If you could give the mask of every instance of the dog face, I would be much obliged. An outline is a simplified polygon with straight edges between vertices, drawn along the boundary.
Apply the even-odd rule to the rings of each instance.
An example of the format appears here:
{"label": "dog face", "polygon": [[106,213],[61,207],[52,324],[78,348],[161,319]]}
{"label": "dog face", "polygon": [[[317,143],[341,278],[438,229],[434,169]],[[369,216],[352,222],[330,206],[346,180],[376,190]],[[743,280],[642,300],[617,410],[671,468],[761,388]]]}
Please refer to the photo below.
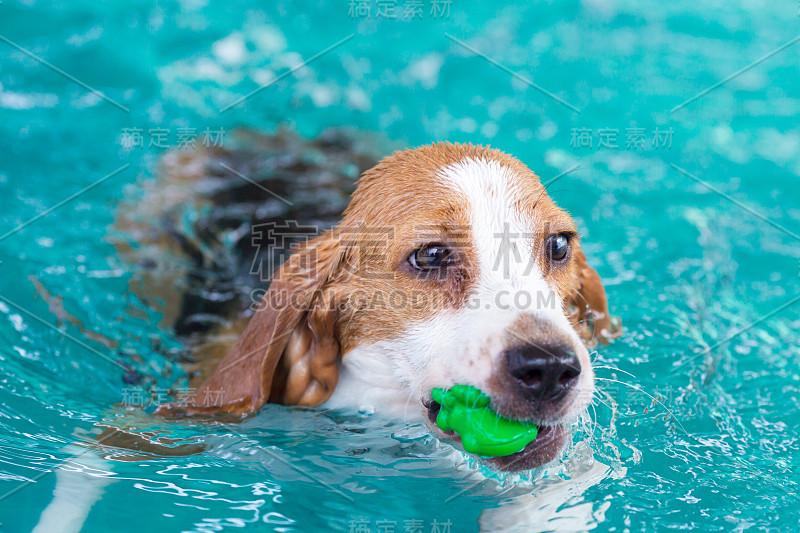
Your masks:
{"label": "dog face", "polygon": [[551,461],[561,452],[568,435],[567,426],[585,409],[593,391],[593,371],[582,339],[590,329],[585,319],[591,314],[595,328],[609,325],[605,296],[596,274],[586,265],[572,219],[552,202],[536,175],[516,160],[496,150],[468,145],[439,144],[394,154],[364,174],[340,225],[309,243],[282,266],[245,333],[195,398],[200,399],[205,389],[224,391],[224,402],[213,407],[195,403],[193,412],[250,411],[269,401],[288,404],[317,405],[329,400],[329,405],[358,407],[368,397],[376,409],[402,406],[403,413],[427,417],[432,431],[442,438],[458,440],[457,435],[440,431],[434,423],[439,407],[431,398],[431,390],[460,384],[477,386],[491,398],[491,408],[504,417],[536,423],[541,435],[520,453],[490,460],[497,469],[524,470]]}

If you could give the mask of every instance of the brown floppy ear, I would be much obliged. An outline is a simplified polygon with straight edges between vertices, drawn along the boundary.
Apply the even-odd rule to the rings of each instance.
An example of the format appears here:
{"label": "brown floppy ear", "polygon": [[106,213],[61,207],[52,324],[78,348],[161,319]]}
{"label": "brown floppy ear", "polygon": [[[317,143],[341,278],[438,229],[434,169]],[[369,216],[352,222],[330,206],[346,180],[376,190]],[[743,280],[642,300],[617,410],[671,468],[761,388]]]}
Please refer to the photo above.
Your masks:
{"label": "brown floppy ear", "polygon": [[599,276],[595,270],[587,264],[587,259],[578,244],[573,250],[577,271],[577,283],[572,295],[567,301],[568,316],[579,335],[586,341],[593,342],[598,340],[607,341],[617,337],[621,334],[621,328],[617,319],[609,314],[605,289]]}
{"label": "brown floppy ear", "polygon": [[227,413],[242,414],[253,412],[268,402],[295,405],[313,406],[321,404],[329,398],[338,380],[339,345],[334,332],[334,303],[327,289],[339,271],[343,255],[340,242],[328,232],[308,243],[281,266],[245,330],[211,375],[185,405],[162,405],[155,413],[170,417],[203,414]]}

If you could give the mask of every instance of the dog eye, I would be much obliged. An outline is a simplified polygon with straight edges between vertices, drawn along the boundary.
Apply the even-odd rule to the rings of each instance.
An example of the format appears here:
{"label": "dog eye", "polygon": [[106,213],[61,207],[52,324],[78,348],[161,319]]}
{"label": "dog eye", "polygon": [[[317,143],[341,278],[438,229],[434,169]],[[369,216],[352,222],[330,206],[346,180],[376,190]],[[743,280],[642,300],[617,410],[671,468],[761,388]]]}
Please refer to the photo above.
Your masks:
{"label": "dog eye", "polygon": [[556,262],[564,261],[568,256],[570,249],[570,236],[562,233],[551,236],[548,240],[546,244],[547,253],[550,260]]}
{"label": "dog eye", "polygon": [[449,249],[443,245],[439,244],[428,244],[417,249],[408,258],[409,263],[416,269],[425,271],[436,270],[441,268],[451,262],[451,253]]}

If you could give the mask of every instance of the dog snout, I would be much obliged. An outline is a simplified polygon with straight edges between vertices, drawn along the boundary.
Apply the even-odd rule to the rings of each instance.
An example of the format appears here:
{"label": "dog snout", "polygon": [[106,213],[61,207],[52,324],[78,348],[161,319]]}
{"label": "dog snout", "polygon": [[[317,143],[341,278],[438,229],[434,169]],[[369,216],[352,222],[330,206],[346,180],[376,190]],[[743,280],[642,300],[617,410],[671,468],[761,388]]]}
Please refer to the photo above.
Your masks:
{"label": "dog snout", "polygon": [[575,351],[568,347],[557,345],[543,345],[527,344],[506,350],[508,372],[520,388],[525,396],[537,401],[552,401],[560,399],[565,396],[578,380],[581,370],[581,366]]}

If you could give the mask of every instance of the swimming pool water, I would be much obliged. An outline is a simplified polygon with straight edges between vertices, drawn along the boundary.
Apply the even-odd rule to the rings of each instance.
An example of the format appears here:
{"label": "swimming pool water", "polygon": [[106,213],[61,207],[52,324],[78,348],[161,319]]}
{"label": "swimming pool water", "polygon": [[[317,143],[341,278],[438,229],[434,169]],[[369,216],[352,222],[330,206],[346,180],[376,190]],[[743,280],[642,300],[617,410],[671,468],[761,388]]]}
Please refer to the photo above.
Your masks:
{"label": "swimming pool water", "polygon": [[[29,531],[53,495],[57,470],[79,471],[87,480],[112,477],[87,517],[83,531],[221,531],[256,524],[264,530],[411,531],[476,531],[479,517],[499,528],[625,531],[701,528],[708,531],[799,529],[800,409],[800,143],[799,22],[797,2],[643,2],[604,0],[541,3],[421,2],[422,13],[403,21],[407,2],[397,2],[393,19],[374,2],[365,14],[360,2],[133,2],[4,0],[0,5],[0,491],[0,531]],[[579,223],[588,257],[604,279],[611,307],[627,329],[624,337],[594,353],[600,393],[563,461],[504,493],[490,482],[476,485],[468,464],[455,469],[450,447],[429,437],[422,428],[361,413],[268,407],[258,416],[236,426],[157,421],[130,412],[124,423],[165,437],[209,442],[209,451],[188,457],[93,463],[89,455],[73,458],[67,446],[89,434],[132,389],[124,378],[133,370],[147,377],[152,389],[167,387],[181,374],[179,341],[130,289],[131,267],[116,254],[112,224],[119,204],[138,195],[164,149],[243,125],[269,132],[282,123],[309,137],[331,126],[352,126],[402,147],[442,140],[488,143],[520,158],[551,185],[551,194]],[[107,346],[88,339],[74,323],[60,325],[36,290],[35,281],[63,300],[63,306],[88,329],[115,341]],[[348,36],[342,45],[234,107],[227,105]],[[535,527],[518,515],[525,492],[537,495],[523,506]],[[707,93],[695,96],[763,57],[754,65]],[[467,46],[487,55],[517,76],[473,53]],[[63,76],[17,46],[63,71]]]}

